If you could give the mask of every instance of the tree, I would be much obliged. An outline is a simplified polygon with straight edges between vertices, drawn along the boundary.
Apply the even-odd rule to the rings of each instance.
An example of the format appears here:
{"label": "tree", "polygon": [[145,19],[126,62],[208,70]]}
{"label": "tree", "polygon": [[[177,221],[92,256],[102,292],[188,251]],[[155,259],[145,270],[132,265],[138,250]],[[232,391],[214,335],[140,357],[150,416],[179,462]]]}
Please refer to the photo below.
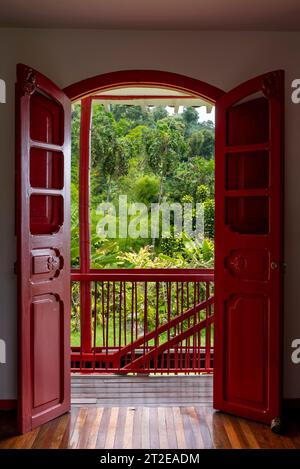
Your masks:
{"label": "tree", "polygon": [[[112,187],[117,184],[120,179],[128,173],[130,161],[140,154],[144,155],[145,151],[144,138],[144,132],[149,128],[144,125],[138,124],[134,121],[126,120],[119,111],[119,121],[116,120],[113,113],[105,111],[103,105],[97,105],[93,107],[93,122],[91,135],[92,141],[91,147],[92,159],[91,163],[93,176],[91,179],[92,183],[92,192],[95,196],[103,191],[103,186],[106,186],[107,192],[107,200],[110,200]],[[121,106],[124,114],[130,106]],[[138,109],[136,108],[137,118],[141,116]]]}
{"label": "tree", "polygon": [[184,136],[184,124],[176,117],[170,116],[161,120],[157,121],[155,129],[149,129],[146,135],[146,149],[149,167],[155,175],[159,176],[160,181],[159,202],[164,194],[164,182],[167,177],[171,175],[174,171],[179,161],[184,158],[187,152],[187,145]]}
{"label": "tree", "polygon": [[209,194],[209,190],[207,186],[207,185],[202,184],[198,186],[196,190],[196,198],[197,202],[203,203],[208,198]]}
{"label": "tree", "polygon": [[166,191],[170,198],[175,201],[180,201],[183,193],[191,196],[197,200],[197,190],[200,184],[207,187],[208,197],[214,197],[214,160],[207,160],[199,155],[187,161],[179,163],[172,174],[172,177],[168,179],[165,185],[166,187]]}
{"label": "tree", "polygon": [[144,203],[147,205],[154,202],[157,202],[158,200],[160,185],[160,181],[156,176],[144,175],[137,180],[134,187],[135,201]]}
{"label": "tree", "polygon": [[198,113],[196,109],[192,107],[185,107],[182,113],[182,119],[185,124],[185,135],[187,136],[191,135],[194,131],[199,129],[199,125],[198,123],[199,117]]}
{"label": "tree", "polygon": [[[122,176],[126,174],[128,170],[130,151],[130,145],[125,136],[120,136],[118,125],[111,113],[107,113],[102,106],[94,106],[93,111],[93,123],[91,135],[91,163],[95,184],[93,185],[94,193],[100,193],[104,182],[107,188],[107,202],[111,197],[112,184]],[[124,126],[123,121],[120,125]]]}
{"label": "tree", "polygon": [[207,159],[211,159],[214,158],[214,144],[215,140],[214,131],[206,129],[201,130],[201,131],[203,138],[203,140],[200,151],[201,151],[201,156],[203,156]]}
{"label": "tree", "polygon": [[196,156],[201,155],[201,151],[204,140],[203,132],[201,131],[196,131],[192,133],[188,139],[188,143],[189,147],[188,152],[188,156],[191,158]]}
{"label": "tree", "polygon": [[115,104],[111,106],[111,113],[117,123],[122,119],[126,120],[131,122],[131,127],[134,127],[138,125],[151,125],[153,121],[152,113],[148,109],[144,110],[141,106],[135,105],[125,105]]}
{"label": "tree", "polygon": [[[126,252],[135,252],[151,246],[149,253],[152,263],[156,258],[155,265],[178,265],[182,267],[196,265],[200,258],[197,253],[194,257],[195,243],[179,242],[174,239],[156,241],[140,238],[136,239],[126,238],[111,240],[103,240],[97,237],[96,227],[98,219],[96,209],[100,202],[107,201],[115,202],[120,194],[128,194],[128,202],[142,202],[147,205],[164,200],[171,202],[205,202],[205,236],[213,239],[214,199],[214,126],[212,122],[198,123],[198,111],[187,107],[182,115],[170,115],[162,105],[145,111],[139,106],[112,105],[111,112],[106,112],[101,104],[93,104],[91,163],[91,210],[90,214],[91,228],[93,266],[108,266],[121,267],[128,264],[120,256]],[[80,131],[80,104],[73,107],[72,119],[72,261],[74,266],[78,266],[78,203],[79,185],[78,176],[80,149],[79,141]],[[170,256],[163,259],[156,256]]]}
{"label": "tree", "polygon": [[214,199],[209,199],[204,202],[204,235],[211,239],[214,239],[214,220],[215,208]]}
{"label": "tree", "polygon": [[155,106],[152,110],[152,114],[155,122],[158,122],[156,121],[161,120],[168,117],[169,116],[168,112],[165,107],[161,106]]}

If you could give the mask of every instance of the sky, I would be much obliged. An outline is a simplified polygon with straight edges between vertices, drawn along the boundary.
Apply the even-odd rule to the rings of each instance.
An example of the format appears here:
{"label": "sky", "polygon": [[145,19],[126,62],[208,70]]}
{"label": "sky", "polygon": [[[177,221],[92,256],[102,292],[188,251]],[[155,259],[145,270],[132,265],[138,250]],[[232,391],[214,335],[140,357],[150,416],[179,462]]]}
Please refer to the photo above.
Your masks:
{"label": "sky", "polygon": [[[202,106],[196,109],[199,115],[199,122],[203,122],[209,120],[210,120],[215,123],[215,107],[212,107],[212,109],[211,113],[207,112],[207,110],[206,106]],[[170,114],[174,114],[174,108],[170,107],[166,107],[166,108]],[[179,109],[178,113],[181,114],[183,111],[183,106],[180,106]]]}

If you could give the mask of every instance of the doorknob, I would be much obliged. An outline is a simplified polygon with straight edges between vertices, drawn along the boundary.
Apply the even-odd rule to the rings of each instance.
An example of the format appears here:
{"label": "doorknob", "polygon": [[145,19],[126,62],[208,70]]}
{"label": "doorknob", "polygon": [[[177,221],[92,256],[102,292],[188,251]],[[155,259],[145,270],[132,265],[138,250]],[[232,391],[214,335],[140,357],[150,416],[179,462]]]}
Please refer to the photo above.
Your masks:
{"label": "doorknob", "polygon": [[274,261],[272,261],[271,264],[272,265],[270,265],[272,270],[276,270],[278,267],[278,263]]}

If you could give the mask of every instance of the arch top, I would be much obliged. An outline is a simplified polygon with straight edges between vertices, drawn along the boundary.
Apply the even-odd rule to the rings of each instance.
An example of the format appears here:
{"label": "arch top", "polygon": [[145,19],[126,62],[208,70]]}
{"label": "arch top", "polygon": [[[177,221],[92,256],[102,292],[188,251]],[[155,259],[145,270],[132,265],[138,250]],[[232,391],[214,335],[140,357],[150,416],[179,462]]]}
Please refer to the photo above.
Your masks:
{"label": "arch top", "polygon": [[63,90],[67,96],[73,101],[92,94],[96,92],[123,87],[138,86],[164,87],[186,92],[199,96],[211,103],[215,103],[224,93],[224,91],[214,86],[200,80],[176,73],[164,71],[150,70],[122,70],[99,75],[85,79],[70,85]]}

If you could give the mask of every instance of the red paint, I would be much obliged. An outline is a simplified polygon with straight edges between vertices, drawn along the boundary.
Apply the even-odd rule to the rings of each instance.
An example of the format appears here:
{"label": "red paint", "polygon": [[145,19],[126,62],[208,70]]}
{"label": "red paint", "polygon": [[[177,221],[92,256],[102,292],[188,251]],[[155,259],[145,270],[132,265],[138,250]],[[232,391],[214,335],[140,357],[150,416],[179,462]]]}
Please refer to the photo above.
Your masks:
{"label": "red paint", "polygon": [[[80,185],[79,198],[79,228],[80,250],[80,269],[83,274],[89,272],[90,266],[91,253],[90,240],[90,157],[91,125],[92,103],[90,98],[86,98],[81,100],[81,115],[80,138],[80,170],[79,181]],[[80,286],[80,297],[81,323],[81,346],[83,352],[91,352],[91,341],[91,291],[89,282],[82,282]]]}
{"label": "red paint", "polygon": [[[214,280],[213,272],[202,269],[202,273],[197,273],[191,269],[173,272],[173,279],[167,269],[146,269],[146,273],[141,269],[125,271],[130,274],[127,279],[119,270],[109,281],[103,272],[84,274],[72,274],[72,281],[83,283],[91,282],[93,300],[93,317],[101,317],[102,331],[97,330],[94,321],[93,338],[93,350],[85,353],[81,347],[72,347],[72,371],[106,373],[150,372],[155,373],[210,373],[213,368],[213,349],[210,331],[200,342],[201,331],[210,330],[214,320],[212,312],[213,296],[209,296],[210,284]],[[156,299],[149,297],[149,292],[155,285]],[[157,312],[154,324],[149,312],[153,309]],[[135,297],[143,295],[138,306]],[[163,301],[165,292],[166,296],[165,315]],[[112,327],[110,338],[108,332],[111,323]],[[163,296],[159,297],[159,290]]]}
{"label": "red paint", "polygon": [[70,204],[69,194],[70,184],[70,124],[71,108],[69,99],[58,87],[41,74],[23,65],[18,65],[17,70],[16,99],[17,110],[16,135],[16,179],[17,197],[16,228],[18,243],[17,271],[18,275],[19,349],[19,395],[18,399],[19,415],[19,431],[25,432],[62,414],[70,409],[70,315],[70,297],[69,293],[70,279],[70,224],[69,220]]}
{"label": "red paint", "polygon": [[[250,80],[221,97],[216,106],[216,179],[215,296],[215,342],[214,407],[234,414],[268,423],[281,413],[282,309],[282,275],[283,257],[282,246],[283,206],[282,202],[283,160],[283,90],[284,76],[281,70]],[[257,92],[261,92],[261,97],[250,97]]]}
{"label": "red paint", "polygon": [[214,104],[225,92],[216,87],[202,81],[178,74],[164,71],[146,70],[126,70],[124,71],[119,71],[103,74],[86,79],[71,85],[64,89],[64,91],[70,99],[74,101],[96,92],[123,87],[135,87],[139,86],[158,87],[164,87],[193,94],[201,97]]}
{"label": "red paint", "polygon": [[[152,280],[175,281],[199,281],[199,274],[204,282],[204,275],[210,282],[213,277],[213,271],[204,271],[200,269],[186,269],[182,271],[175,269],[160,269],[155,271],[148,269],[120,270],[106,270],[101,271],[90,269],[89,194],[90,133],[91,121],[91,100],[99,98],[92,93],[120,87],[141,86],[162,87],[175,90],[183,91],[194,97],[198,96],[212,103],[223,94],[221,90],[206,83],[187,77],[173,73],[157,71],[138,71],[134,70],[117,72],[101,75],[79,82],[65,89],[66,94],[74,101],[82,98],[81,131],[80,198],[80,251],[81,261],[79,271],[73,274],[74,280],[80,280],[81,297],[81,327],[80,370],[86,356],[90,356],[92,340],[95,345],[96,336],[95,321],[92,333],[92,317],[96,309],[94,293],[92,314],[92,305],[91,282],[103,280],[99,289],[103,291],[103,281],[108,286],[112,280],[114,289],[116,280],[125,281],[145,281],[144,307],[146,318],[148,310],[147,297],[147,282]],[[124,315],[118,325],[119,332],[126,331],[127,323],[126,297],[121,290],[118,300],[118,308],[124,308]],[[109,306],[103,304],[101,315],[104,326],[103,331],[103,345],[106,340],[106,354],[108,350],[108,326],[109,318],[104,311]],[[147,320],[144,325],[147,333]],[[121,285],[125,288],[125,282]],[[133,324],[131,328],[133,333]]]}
{"label": "red paint", "polygon": [[71,277],[73,281],[126,281],[124,280],[133,281],[174,281],[179,282],[190,281],[196,281],[213,282],[214,278],[214,269],[140,269],[136,268],[134,269],[93,269],[86,273],[82,273],[76,269],[73,269]]}
{"label": "red paint", "polygon": [[[216,302],[214,318],[216,339],[215,407],[242,416],[268,422],[280,413],[282,348],[281,340],[282,266],[282,187],[283,73],[277,71],[272,83],[272,75],[263,75],[240,86],[227,94],[215,87],[191,78],[171,73],[147,70],[114,72],[87,79],[66,88],[65,93],[74,101],[96,92],[127,86],[152,86],[171,88],[199,96],[217,105],[216,149]],[[33,84],[30,78],[25,83],[27,94],[23,92],[25,66],[19,66],[17,92],[18,117],[17,166],[17,227],[18,239],[20,375],[20,428],[24,431],[69,409],[68,359],[66,348],[69,338],[69,316],[62,315],[61,327],[64,331],[64,339],[60,341],[60,353],[64,392],[62,401],[57,402],[58,388],[58,376],[45,390],[43,364],[30,356],[32,344],[41,347],[33,328],[38,327],[44,335],[48,325],[54,338],[61,337],[58,322],[58,308],[52,293],[59,295],[68,312],[69,223],[68,218],[69,202],[66,190],[69,184],[69,144],[70,134],[69,103],[57,87],[37,72],[37,90],[44,90],[52,99],[45,101],[41,95],[37,100],[29,94]],[[74,274],[76,281],[100,281],[103,289],[103,281],[115,282],[119,275],[122,282],[152,281],[156,276],[150,272],[90,271],[87,267],[84,272]],[[47,281],[43,257],[48,256],[57,240],[64,262],[59,276]],[[41,163],[40,168],[29,175],[30,148],[54,150],[52,171],[45,174],[51,163]],[[158,272],[157,281],[186,282],[185,272]],[[262,99],[251,100],[234,109],[232,105],[262,89],[268,97],[268,107]],[[30,377],[34,365],[41,375],[37,377],[35,401],[40,411],[34,414],[32,407],[33,398]],[[189,369],[181,354],[184,347],[173,340],[177,366]],[[64,189],[59,188],[61,170],[56,166],[59,152],[66,152],[64,164]],[[50,142],[42,124],[46,117],[53,121]],[[33,248],[46,251],[39,253],[40,259],[32,264],[28,255]],[[33,286],[27,283],[32,274],[29,268],[36,265],[36,278],[40,280]],[[113,300],[113,310],[117,309],[117,303],[124,305],[122,290]],[[29,135],[29,122],[33,129],[42,142],[32,141]],[[136,316],[136,291],[133,286],[132,296],[134,307],[130,314]],[[37,319],[33,325],[29,305],[35,317],[46,316],[40,324]],[[104,354],[108,360],[107,337],[103,336]],[[175,327],[177,334],[185,334],[180,321]],[[50,186],[41,190],[35,187],[47,180]],[[60,102],[65,110],[64,116],[59,112],[55,102]],[[94,350],[90,355],[95,364],[98,351]],[[197,271],[190,276],[191,282],[197,282]],[[211,311],[206,303],[206,325]],[[143,363],[147,362],[147,349],[144,345]],[[36,195],[30,207],[28,193]],[[33,162],[38,160],[35,149],[31,156]],[[168,359],[163,369],[169,372],[170,366]],[[184,316],[183,306],[178,298],[177,303]],[[40,404],[50,396],[52,403]],[[154,365],[159,360],[156,352],[153,357]],[[278,264],[279,268],[271,269],[271,262]],[[160,346],[155,335],[154,339],[157,351]],[[81,364],[84,358],[82,349],[79,355]],[[209,354],[207,349],[205,363],[209,363]],[[55,324],[50,318],[50,309],[53,313]],[[199,336],[199,322],[194,340]],[[30,105],[35,110],[30,118]],[[84,148],[86,156],[90,149]]]}

